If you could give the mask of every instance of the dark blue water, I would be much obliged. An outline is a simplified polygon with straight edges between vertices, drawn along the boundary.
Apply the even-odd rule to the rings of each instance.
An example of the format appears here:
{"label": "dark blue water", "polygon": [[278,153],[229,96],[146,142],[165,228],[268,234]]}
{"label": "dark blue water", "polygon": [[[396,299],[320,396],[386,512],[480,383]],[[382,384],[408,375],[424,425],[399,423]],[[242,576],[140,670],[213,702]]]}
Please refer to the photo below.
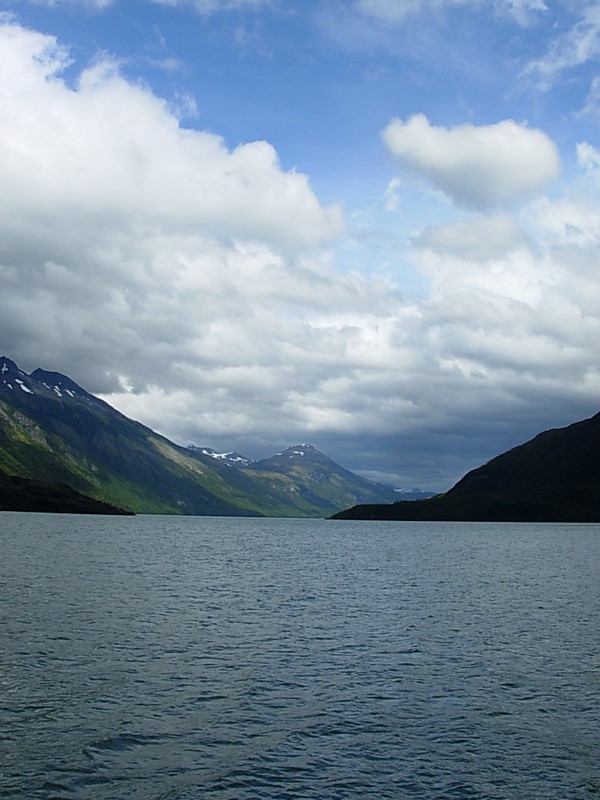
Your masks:
{"label": "dark blue water", "polygon": [[149,517],[111,518],[4,514],[0,514],[0,797],[172,800],[199,798],[471,798],[563,800],[600,797],[600,530],[599,526],[377,523]]}

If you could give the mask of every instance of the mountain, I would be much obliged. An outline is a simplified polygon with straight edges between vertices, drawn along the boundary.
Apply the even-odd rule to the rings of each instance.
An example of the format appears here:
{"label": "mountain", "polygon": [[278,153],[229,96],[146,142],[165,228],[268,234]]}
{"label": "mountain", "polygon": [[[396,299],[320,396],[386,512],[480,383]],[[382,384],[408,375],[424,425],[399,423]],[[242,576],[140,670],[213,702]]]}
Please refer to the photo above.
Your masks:
{"label": "mountain", "polygon": [[486,464],[468,473],[449,492],[421,501],[396,503],[389,505],[360,505],[335,515],[339,519],[438,520],[483,521],[600,522],[600,413],[590,418],[560,429],[549,430],[541,433],[531,440],[493,459]]}
{"label": "mountain", "polygon": [[[377,495],[386,497],[385,503],[393,501],[397,496],[393,488],[372,482],[360,477],[338,465],[309,444],[302,444],[290,448],[269,458],[251,463],[244,471],[246,475],[259,478],[273,488],[295,496],[298,503],[305,503],[316,508],[334,508],[341,509],[348,506],[348,501],[356,497],[368,498]],[[371,502],[364,499],[358,502]]]}
{"label": "mountain", "polygon": [[[367,481],[342,468],[311,446],[302,446],[262,461],[252,461],[237,453],[220,454],[210,448],[179,446],[141,424],[128,418],[60,373],[37,369],[29,375],[8,358],[0,356],[0,475],[64,485],[95,500],[136,513],[265,516],[327,516],[352,504],[370,502],[391,502],[396,496],[392,488]],[[15,491],[15,483],[4,480],[0,485],[0,507],[7,508],[10,504],[8,495]]]}

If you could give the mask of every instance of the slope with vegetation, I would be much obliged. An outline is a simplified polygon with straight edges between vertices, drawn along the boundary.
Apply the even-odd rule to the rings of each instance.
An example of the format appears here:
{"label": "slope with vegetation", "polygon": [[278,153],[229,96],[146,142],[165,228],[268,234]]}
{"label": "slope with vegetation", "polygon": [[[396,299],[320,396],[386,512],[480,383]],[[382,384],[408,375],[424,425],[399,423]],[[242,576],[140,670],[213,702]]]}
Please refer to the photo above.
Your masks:
{"label": "slope with vegetation", "polygon": [[[255,462],[240,456],[218,454],[208,448],[182,447],[118,412],[108,404],[87,392],[66,376],[38,369],[29,375],[20,370],[14,362],[3,356],[0,360],[0,474],[67,486],[98,501],[138,513],[218,515],[327,516],[353,503],[364,502],[390,502],[396,496],[391,488],[367,481],[343,469],[312,447],[293,448],[271,459]],[[0,486],[0,508],[9,508],[16,483],[4,481]]]}

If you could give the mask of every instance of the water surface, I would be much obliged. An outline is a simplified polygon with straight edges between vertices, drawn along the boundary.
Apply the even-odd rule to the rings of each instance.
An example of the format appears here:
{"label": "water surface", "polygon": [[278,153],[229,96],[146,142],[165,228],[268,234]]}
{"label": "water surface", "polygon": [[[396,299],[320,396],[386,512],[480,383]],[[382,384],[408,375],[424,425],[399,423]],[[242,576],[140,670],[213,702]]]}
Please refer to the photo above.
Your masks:
{"label": "water surface", "polygon": [[593,525],[549,525],[412,523],[152,517],[120,518],[2,513],[0,527],[0,797],[168,800],[266,798],[447,798],[568,800],[600,797],[600,599],[600,527]]}

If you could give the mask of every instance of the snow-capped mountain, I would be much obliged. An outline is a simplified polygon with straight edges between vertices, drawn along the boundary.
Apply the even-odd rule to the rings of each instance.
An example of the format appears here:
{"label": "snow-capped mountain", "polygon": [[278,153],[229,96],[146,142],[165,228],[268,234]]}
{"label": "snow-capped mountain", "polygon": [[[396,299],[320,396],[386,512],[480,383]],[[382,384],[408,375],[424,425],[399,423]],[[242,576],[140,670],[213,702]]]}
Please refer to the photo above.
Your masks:
{"label": "snow-capped mountain", "polygon": [[0,357],[0,473],[56,483],[61,482],[89,496],[138,513],[174,513],[224,515],[326,516],[359,502],[393,502],[393,489],[363,479],[336,464],[309,444],[296,446],[265,460],[254,461],[235,452],[220,453],[209,447],[184,447],[171,442],[140,423],[126,417],[61,373],[37,369],[28,375],[7,357]]}

